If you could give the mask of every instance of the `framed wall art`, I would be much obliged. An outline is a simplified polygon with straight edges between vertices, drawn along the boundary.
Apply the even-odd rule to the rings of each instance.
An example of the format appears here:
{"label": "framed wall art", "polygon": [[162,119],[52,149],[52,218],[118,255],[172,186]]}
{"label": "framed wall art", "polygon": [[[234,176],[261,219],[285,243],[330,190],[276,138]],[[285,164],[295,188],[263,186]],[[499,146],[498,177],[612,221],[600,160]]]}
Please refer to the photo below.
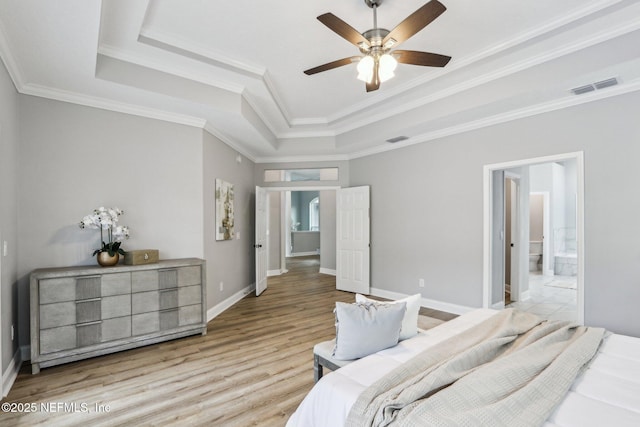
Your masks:
{"label": "framed wall art", "polygon": [[234,185],[221,179],[216,179],[216,210],[215,214],[216,218],[216,240],[232,240],[234,237]]}

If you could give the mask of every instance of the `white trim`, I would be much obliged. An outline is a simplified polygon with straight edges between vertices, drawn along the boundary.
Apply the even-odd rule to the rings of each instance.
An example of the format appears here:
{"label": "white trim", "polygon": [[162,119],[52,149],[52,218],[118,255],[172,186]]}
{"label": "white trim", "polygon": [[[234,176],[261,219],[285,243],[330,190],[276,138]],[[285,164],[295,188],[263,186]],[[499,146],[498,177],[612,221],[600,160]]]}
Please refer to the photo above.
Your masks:
{"label": "white trim", "polygon": [[330,269],[322,267],[319,269],[319,273],[324,274],[335,276],[336,276],[337,273],[335,269]]}
{"label": "white trim", "polygon": [[152,108],[144,107],[125,102],[121,102],[99,97],[92,96],[64,90],[52,88],[30,83],[22,86],[20,93],[74,104],[97,108],[122,113],[165,121],[195,127],[203,128],[206,122],[204,119],[192,116],[169,112]]}
{"label": "white trim", "polygon": [[3,398],[7,396],[19,373],[22,363],[21,352],[21,348],[18,348],[14,354],[2,376],[2,396]]}
{"label": "white trim", "polygon": [[209,322],[222,313],[241,300],[246,296],[255,291],[255,283],[252,284],[237,292],[231,296],[220,303],[211,308],[207,310],[207,322]]}
{"label": "white trim", "polygon": [[505,308],[505,301],[503,300],[492,304],[490,308],[496,310],[501,310]]}
{"label": "white trim", "polygon": [[483,170],[483,307],[488,308],[490,304],[492,249],[491,240],[492,196],[491,179],[493,171],[560,161],[571,159],[576,159],[577,185],[577,220],[576,229],[578,265],[577,274],[577,322],[584,325],[584,262],[585,256],[584,233],[584,151],[577,151],[568,153],[525,159],[493,164],[484,165]]}
{"label": "white trim", "polygon": [[267,277],[279,276],[280,275],[284,273],[281,269],[278,269],[274,270],[268,270],[267,273]]}
{"label": "white trim", "polygon": [[521,298],[520,301],[522,302],[530,299],[530,290],[528,289],[525,291],[521,292],[520,297]]}
{"label": "white trim", "polygon": [[579,96],[571,95],[566,97],[537,104],[479,119],[413,136],[407,140],[394,144],[387,144],[374,147],[350,154],[349,159],[355,159],[385,152],[458,134],[487,127],[558,110],[634,92],[640,90],[640,78],[605,90],[596,91]]}
{"label": "white trim", "polygon": [[315,255],[319,255],[319,252],[317,251],[310,251],[308,252],[304,252],[292,253],[291,252],[290,257],[299,257]]}
{"label": "white trim", "polygon": [[[421,306],[423,307],[460,315],[475,310],[476,308],[440,301],[430,299],[422,297],[421,300]],[[370,287],[370,294],[374,296],[394,300],[406,298],[410,296],[405,294],[399,293],[378,288]]]}

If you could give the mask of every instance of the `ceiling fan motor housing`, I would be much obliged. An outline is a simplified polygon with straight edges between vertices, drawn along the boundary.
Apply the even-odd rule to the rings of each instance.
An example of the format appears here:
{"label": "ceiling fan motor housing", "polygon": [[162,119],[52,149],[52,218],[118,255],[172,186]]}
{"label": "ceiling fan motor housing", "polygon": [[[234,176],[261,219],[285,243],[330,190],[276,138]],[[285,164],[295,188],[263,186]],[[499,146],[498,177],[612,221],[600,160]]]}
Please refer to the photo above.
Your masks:
{"label": "ceiling fan motor housing", "polygon": [[364,0],[366,5],[371,8],[372,8],[375,6],[377,7],[381,5],[383,1],[384,0]]}
{"label": "ceiling fan motor housing", "polygon": [[[382,28],[375,28],[367,31],[361,34],[370,42],[371,49],[378,47],[382,47],[382,42],[384,38],[388,35],[390,31]],[[361,53],[366,53],[370,51],[370,48],[367,46],[364,47],[360,46]]]}

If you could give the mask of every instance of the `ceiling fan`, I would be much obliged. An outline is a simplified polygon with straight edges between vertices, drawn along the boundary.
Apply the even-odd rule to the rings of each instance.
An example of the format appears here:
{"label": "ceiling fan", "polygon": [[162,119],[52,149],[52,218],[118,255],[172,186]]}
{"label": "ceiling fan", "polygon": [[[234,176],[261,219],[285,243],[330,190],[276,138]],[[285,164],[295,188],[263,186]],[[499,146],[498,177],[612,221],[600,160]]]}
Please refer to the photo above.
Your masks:
{"label": "ceiling fan", "polygon": [[324,64],[304,71],[307,76],[357,62],[358,79],[366,82],[366,92],[378,90],[381,83],[394,76],[394,71],[398,63],[437,67],[444,67],[452,57],[433,53],[408,50],[391,50],[396,46],[410,38],[440,16],[447,8],[437,0],[432,0],[421,7],[409,16],[391,31],[377,27],[377,8],[382,4],[383,0],[364,0],[366,5],[373,9],[373,28],[361,33],[339,18],[331,13],[326,13],[316,18],[333,31],[360,49],[362,56],[354,56],[341,59]]}

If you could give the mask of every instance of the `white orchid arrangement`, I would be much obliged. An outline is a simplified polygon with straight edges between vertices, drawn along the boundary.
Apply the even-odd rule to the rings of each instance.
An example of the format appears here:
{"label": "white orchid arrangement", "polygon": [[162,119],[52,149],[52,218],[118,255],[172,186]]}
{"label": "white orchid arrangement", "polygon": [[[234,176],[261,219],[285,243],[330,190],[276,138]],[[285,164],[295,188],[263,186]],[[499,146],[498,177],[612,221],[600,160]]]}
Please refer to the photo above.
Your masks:
{"label": "white orchid arrangement", "polygon": [[[110,208],[100,207],[93,210],[93,213],[84,217],[78,226],[83,229],[87,228],[96,229],[100,229],[102,246],[100,249],[96,249],[93,254],[94,256],[102,252],[108,252],[111,257],[117,253],[125,255],[125,251],[120,248],[122,240],[129,238],[129,227],[118,225],[118,220],[120,215],[124,214],[124,211],[118,208]],[[108,242],[105,243],[104,234],[106,230]]]}

